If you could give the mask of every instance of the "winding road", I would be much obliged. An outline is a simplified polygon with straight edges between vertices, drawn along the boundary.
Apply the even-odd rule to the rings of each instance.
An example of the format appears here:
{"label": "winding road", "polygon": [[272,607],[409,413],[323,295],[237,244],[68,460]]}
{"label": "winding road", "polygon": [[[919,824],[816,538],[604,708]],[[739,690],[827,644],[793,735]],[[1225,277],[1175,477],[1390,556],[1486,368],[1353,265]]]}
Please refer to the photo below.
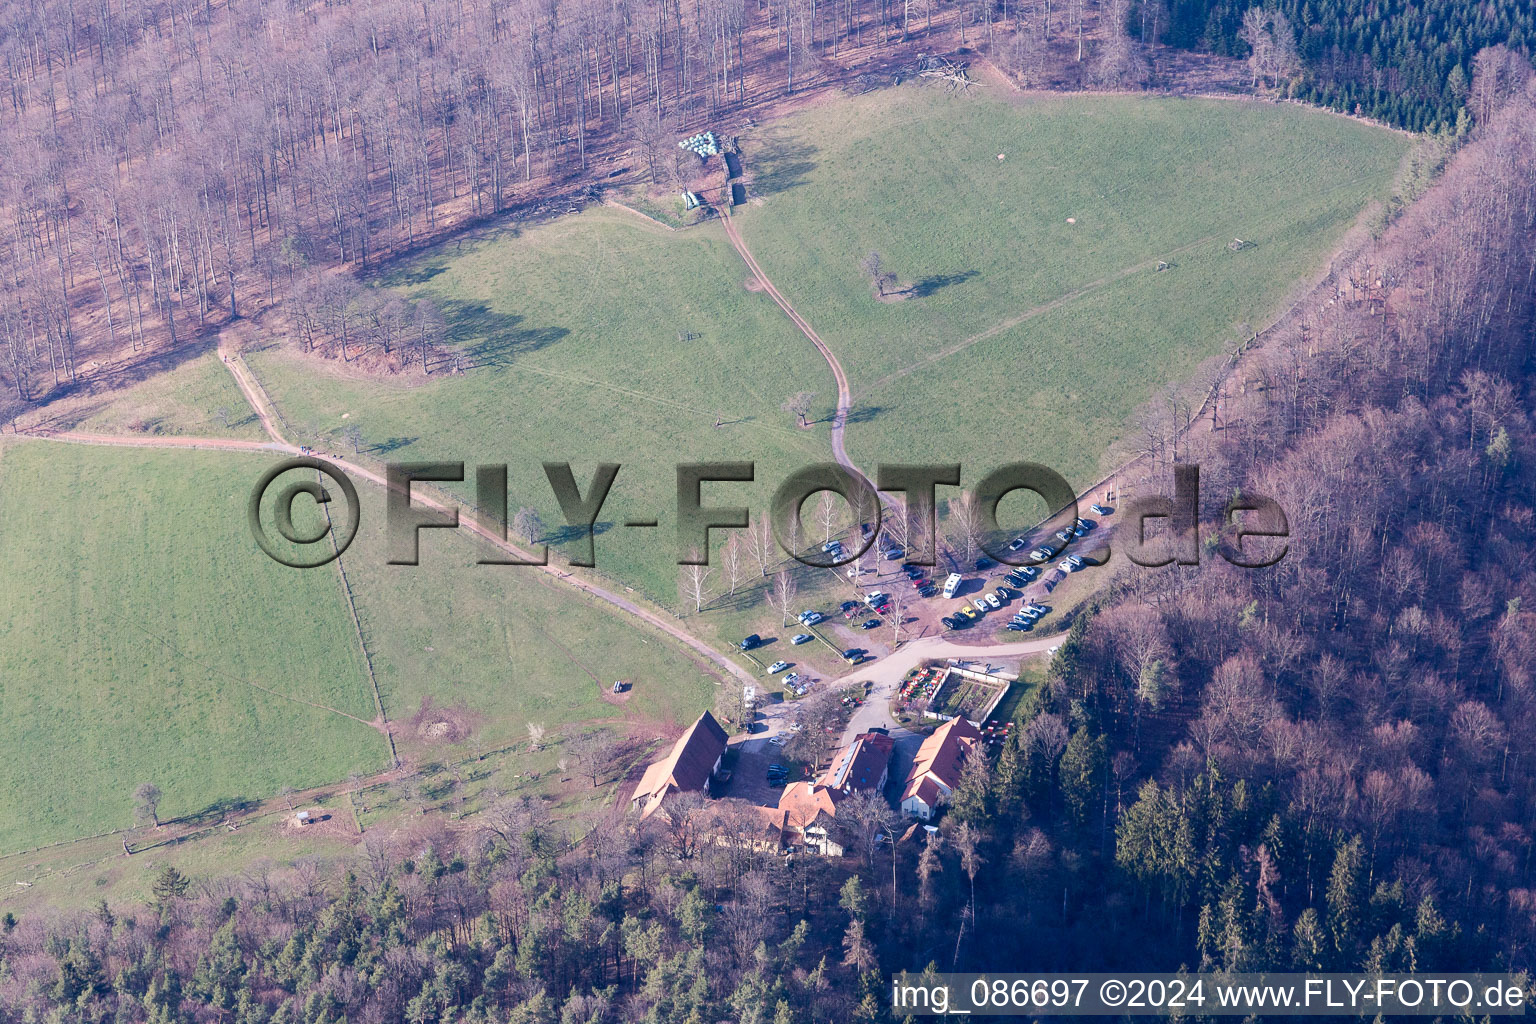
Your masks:
{"label": "winding road", "polygon": [[851,472],[868,479],[847,455],[844,443],[844,430],[851,406],[851,392],[846,374],[837,358],[812,327],[794,308],[766,275],[746,245],[731,218],[728,206],[716,206],[727,237],[763,289],[795,325],[819,351],[832,371],[837,386],[837,399],[830,431],[830,442],[835,461]]}

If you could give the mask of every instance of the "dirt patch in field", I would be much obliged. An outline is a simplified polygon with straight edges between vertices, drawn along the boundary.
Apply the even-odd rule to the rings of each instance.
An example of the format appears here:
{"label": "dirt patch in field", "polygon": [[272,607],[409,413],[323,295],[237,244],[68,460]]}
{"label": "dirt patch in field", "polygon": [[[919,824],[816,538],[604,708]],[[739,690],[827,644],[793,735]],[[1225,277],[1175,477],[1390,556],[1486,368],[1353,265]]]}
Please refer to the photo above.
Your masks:
{"label": "dirt patch in field", "polygon": [[479,724],[480,716],[471,710],[462,700],[449,707],[438,707],[431,695],[425,695],[417,711],[408,721],[408,728],[411,735],[428,744],[452,744],[461,742],[469,737]]}
{"label": "dirt patch in field", "polygon": [[[324,836],[349,839],[356,838],[356,830],[349,812],[343,808],[309,807],[299,809],[285,816],[284,824],[289,833],[295,836]],[[309,817],[304,821],[299,817],[306,812]]]}

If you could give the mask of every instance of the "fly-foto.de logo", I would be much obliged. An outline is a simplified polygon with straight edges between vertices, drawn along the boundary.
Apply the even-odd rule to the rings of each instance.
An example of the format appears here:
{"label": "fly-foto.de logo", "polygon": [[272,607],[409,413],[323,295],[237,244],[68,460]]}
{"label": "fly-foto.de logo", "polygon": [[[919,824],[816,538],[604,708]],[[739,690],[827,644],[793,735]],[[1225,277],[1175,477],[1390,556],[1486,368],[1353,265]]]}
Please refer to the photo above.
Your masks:
{"label": "fly-foto.de logo", "polygon": [[[1078,496],[1063,476],[1041,464],[1018,461],[991,470],[972,488],[967,531],[986,555],[1004,565],[1029,566],[1064,557],[1072,546],[1091,548],[1102,562],[1116,546],[1139,567],[1200,564],[1199,467],[1175,464],[1171,494],[1139,495],[1118,511],[1112,533],[1079,515]],[[960,485],[961,464],[879,464],[874,481],[837,463],[815,463],[790,473],[772,494],[768,518],[775,541],[786,555],[806,565],[831,568],[854,563],[879,541],[887,553],[899,545],[907,563],[930,567],[939,561],[937,488]],[[329,461],[299,456],[272,467],[256,482],[247,507],[248,524],[259,547],[277,562],[297,568],[316,568],[338,558],[356,538],[362,517],[357,489],[345,472]],[[385,471],[387,564],[419,565],[422,530],[461,528],[459,504],[423,496],[413,485],[465,482],[467,468],[463,462],[389,463]],[[753,462],[708,462],[676,465],[675,541],[678,565],[709,565],[712,531],[749,528],[752,510],[744,505],[703,504],[703,484],[754,483],[757,471]],[[543,472],[564,520],[565,555],[572,566],[596,566],[596,525],[622,468],[618,463],[600,463],[585,487],[578,483],[569,462],[544,462]],[[1271,498],[1244,493],[1225,504],[1217,552],[1235,567],[1262,568],[1276,564],[1288,551],[1289,524],[1283,509]],[[498,553],[478,559],[484,565],[548,565],[548,545],[534,541],[526,550],[508,539],[508,468],[504,463],[474,466],[475,505],[471,530],[496,545]],[[807,547],[802,511],[807,500],[827,492],[840,495],[853,515],[847,538]],[[997,510],[1004,498],[1018,492],[1031,492],[1053,513],[1023,534],[1000,527]],[[630,518],[622,523],[625,528],[658,529],[660,517]],[[301,502],[308,502],[305,528],[295,521]],[[900,531],[885,529],[894,515],[904,518]],[[881,494],[902,496],[898,503],[882,499]]]}

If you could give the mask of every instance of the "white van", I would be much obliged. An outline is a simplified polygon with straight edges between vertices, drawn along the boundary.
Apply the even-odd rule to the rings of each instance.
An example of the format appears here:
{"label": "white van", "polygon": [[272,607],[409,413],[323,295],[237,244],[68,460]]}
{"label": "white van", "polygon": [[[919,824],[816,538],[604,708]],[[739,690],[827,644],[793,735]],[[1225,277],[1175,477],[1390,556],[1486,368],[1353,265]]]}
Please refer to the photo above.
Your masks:
{"label": "white van", "polygon": [[955,595],[963,578],[959,573],[951,573],[947,578],[944,585],[942,593],[945,598],[953,598]]}

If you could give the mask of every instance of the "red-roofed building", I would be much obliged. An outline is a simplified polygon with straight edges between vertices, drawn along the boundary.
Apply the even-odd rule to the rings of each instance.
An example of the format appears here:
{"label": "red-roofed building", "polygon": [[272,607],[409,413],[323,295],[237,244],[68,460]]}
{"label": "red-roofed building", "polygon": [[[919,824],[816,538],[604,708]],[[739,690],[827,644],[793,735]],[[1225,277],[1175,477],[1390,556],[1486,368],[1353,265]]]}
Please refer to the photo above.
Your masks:
{"label": "red-roofed building", "polygon": [[777,807],[784,812],[783,831],[786,837],[797,836],[806,847],[828,856],[842,856],[843,848],[831,838],[830,829],[839,802],[859,790],[882,791],[888,779],[888,766],[894,743],[884,732],[867,732],[858,736],[835,756],[830,766],[813,782],[798,782],[785,787]]}
{"label": "red-roofed building", "polygon": [[708,792],[709,782],[719,768],[727,742],[727,735],[707,710],[677,740],[667,757],[650,765],[632,795],[631,807],[645,818],[659,810],[667,797],[678,792]]}
{"label": "red-roofed building", "polygon": [[926,739],[918,751],[901,795],[901,810],[910,816],[926,821],[931,819],[939,804],[958,786],[964,760],[978,749],[981,739],[980,731],[961,716],[947,722]]}

